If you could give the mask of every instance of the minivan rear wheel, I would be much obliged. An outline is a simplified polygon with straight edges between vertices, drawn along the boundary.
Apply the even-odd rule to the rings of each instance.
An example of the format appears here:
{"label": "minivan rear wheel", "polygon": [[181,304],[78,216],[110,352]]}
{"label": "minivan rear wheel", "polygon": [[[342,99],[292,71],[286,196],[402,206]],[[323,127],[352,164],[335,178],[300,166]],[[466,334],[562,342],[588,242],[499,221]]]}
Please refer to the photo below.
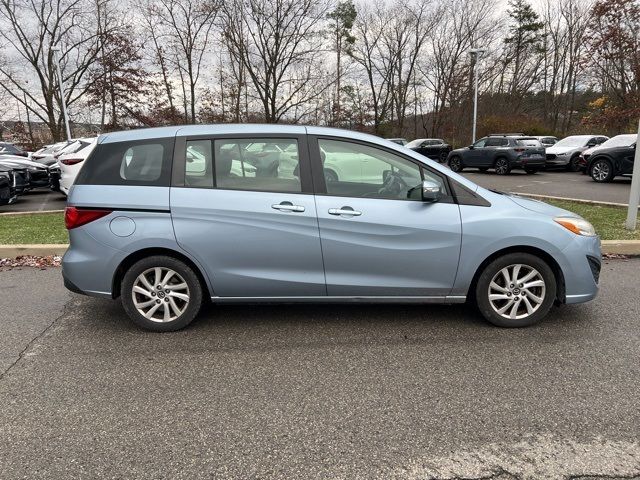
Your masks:
{"label": "minivan rear wheel", "polygon": [[505,255],[494,260],[484,269],[477,281],[475,296],[479,310],[490,323],[502,327],[523,327],[535,324],[546,316],[553,304],[556,297],[556,280],[553,272],[545,261],[531,254],[525,253],[514,253]]}
{"label": "minivan rear wheel", "polygon": [[193,270],[183,262],[172,257],[159,255],[148,257],[138,261],[129,268],[123,277],[121,289],[122,304],[126,312],[135,324],[145,329],[160,332],[173,331],[186,327],[195,317],[199,312],[202,302],[202,288],[198,278]]}

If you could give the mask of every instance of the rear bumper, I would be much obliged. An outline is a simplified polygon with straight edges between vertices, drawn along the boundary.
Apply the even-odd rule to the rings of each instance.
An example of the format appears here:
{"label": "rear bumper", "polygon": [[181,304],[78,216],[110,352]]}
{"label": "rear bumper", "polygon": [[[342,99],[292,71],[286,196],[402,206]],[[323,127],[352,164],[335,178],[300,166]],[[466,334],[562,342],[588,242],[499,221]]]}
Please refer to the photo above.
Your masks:
{"label": "rear bumper", "polygon": [[524,158],[519,157],[514,160],[511,163],[512,168],[535,168],[537,169],[544,168],[546,164],[546,160],[543,158],[538,159],[534,159]]}

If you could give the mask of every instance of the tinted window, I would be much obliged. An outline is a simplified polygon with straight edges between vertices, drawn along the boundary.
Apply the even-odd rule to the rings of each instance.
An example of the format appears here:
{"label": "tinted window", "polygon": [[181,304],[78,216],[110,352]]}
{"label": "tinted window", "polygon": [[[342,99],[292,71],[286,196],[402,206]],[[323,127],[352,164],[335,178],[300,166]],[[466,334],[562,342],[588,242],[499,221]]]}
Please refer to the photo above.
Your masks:
{"label": "tinted window", "polygon": [[124,142],[99,144],[87,159],[76,180],[76,184],[114,185],[169,186],[170,182],[171,163],[174,139],[156,139],[133,142]]}
{"label": "tinted window", "polygon": [[490,137],[492,138],[488,138],[485,144],[486,147],[503,146],[507,146],[509,142],[508,143],[508,139],[501,137]]}
{"label": "tinted window", "polygon": [[212,188],[214,186],[213,179],[212,156],[212,140],[192,140],[187,142],[186,147],[185,186],[190,187]]}
{"label": "tinted window", "polygon": [[[319,145],[328,195],[391,199],[420,199],[420,188],[422,180],[422,173],[420,167],[407,159],[381,149],[345,141],[319,139]],[[443,185],[441,178],[433,175],[435,181]],[[419,190],[412,190],[417,186]]]}
{"label": "tinted window", "polygon": [[258,191],[301,192],[301,184],[299,176],[299,153],[297,141],[293,139],[220,139],[214,141],[214,169],[215,187],[220,188]]}
{"label": "tinted window", "polygon": [[542,146],[539,140],[535,138],[521,138],[516,140],[516,144],[522,146],[536,147],[540,147]]}

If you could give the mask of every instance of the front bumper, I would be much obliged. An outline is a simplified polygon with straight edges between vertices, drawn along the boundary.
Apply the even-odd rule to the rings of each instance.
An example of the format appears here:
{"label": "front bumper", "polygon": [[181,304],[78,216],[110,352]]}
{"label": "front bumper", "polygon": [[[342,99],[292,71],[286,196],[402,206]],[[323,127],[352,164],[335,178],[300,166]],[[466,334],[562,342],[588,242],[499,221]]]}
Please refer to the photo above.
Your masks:
{"label": "front bumper", "polygon": [[546,166],[565,166],[569,164],[570,158],[569,156],[565,156],[547,155],[546,161],[545,162]]}
{"label": "front bumper", "polygon": [[596,297],[599,290],[599,279],[600,267],[602,259],[601,252],[601,243],[599,237],[585,237],[576,235],[574,240],[562,251],[562,258],[557,259],[563,272],[565,287],[565,303],[569,304],[582,303],[592,300]]}

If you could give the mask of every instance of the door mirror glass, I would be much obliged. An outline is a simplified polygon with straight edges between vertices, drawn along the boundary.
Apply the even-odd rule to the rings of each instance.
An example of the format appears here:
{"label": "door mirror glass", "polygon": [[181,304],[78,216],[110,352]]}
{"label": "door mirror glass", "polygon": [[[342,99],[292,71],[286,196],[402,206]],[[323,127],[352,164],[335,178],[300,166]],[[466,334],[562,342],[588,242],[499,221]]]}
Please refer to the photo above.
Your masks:
{"label": "door mirror glass", "polygon": [[443,197],[443,193],[440,185],[439,184],[429,180],[424,180],[421,187],[422,191],[422,200],[425,202],[429,202],[431,203],[439,201]]}

